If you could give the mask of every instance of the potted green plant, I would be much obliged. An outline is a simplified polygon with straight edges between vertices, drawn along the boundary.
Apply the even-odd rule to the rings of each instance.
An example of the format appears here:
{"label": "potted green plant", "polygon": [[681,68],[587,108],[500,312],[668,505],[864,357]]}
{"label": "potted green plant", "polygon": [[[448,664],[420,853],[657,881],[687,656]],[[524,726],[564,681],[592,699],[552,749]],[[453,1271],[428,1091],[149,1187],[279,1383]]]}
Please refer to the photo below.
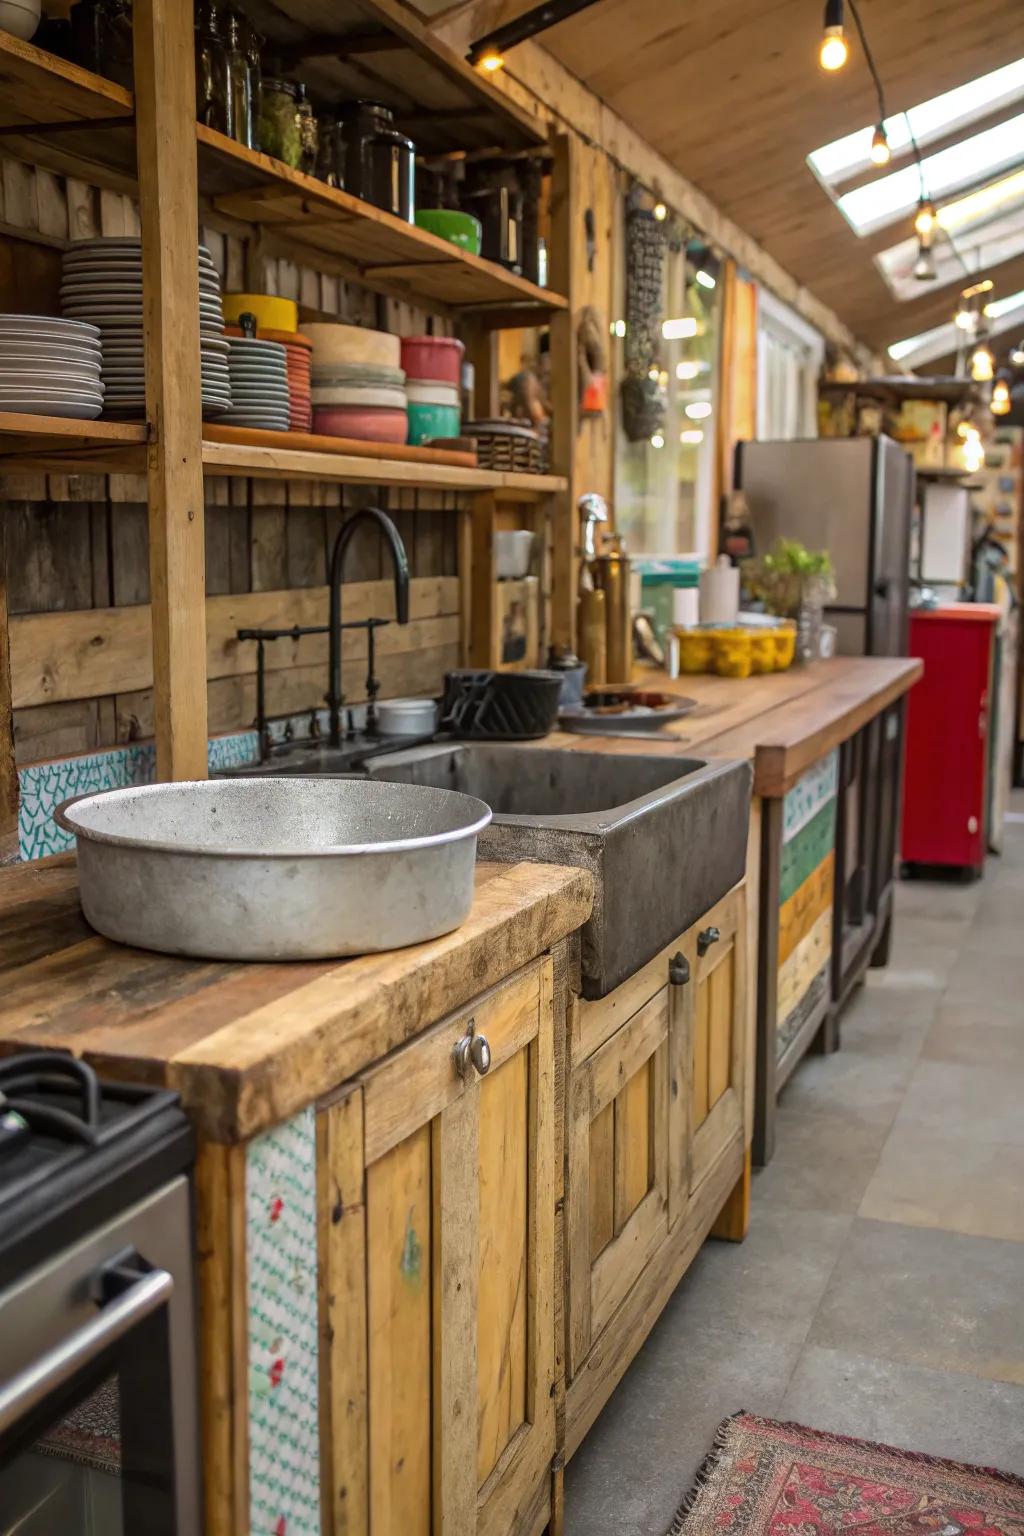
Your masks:
{"label": "potted green plant", "polygon": [[797,622],[797,658],[805,663],[818,656],[824,606],[835,596],[832,561],[827,551],[810,551],[798,540],[779,539],[772,551],[743,563],[743,580],[751,598],[763,604],[765,611]]}

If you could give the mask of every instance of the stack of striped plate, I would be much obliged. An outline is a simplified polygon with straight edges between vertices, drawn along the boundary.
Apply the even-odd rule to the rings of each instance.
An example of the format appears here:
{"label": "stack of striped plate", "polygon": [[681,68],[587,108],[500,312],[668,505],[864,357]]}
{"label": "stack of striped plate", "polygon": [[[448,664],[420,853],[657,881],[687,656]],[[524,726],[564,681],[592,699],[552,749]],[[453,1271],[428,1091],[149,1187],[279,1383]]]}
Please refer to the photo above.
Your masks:
{"label": "stack of striped plate", "polygon": [[229,366],[232,408],[217,415],[218,422],[228,425],[286,432],[290,425],[290,405],[286,349],[282,343],[243,336],[229,338]]}
{"label": "stack of striped plate", "polygon": [[[140,237],[98,237],[73,244],[64,255],[60,295],[63,314],[99,327],[106,410],[122,414],[141,414],[145,408],[142,253]],[[198,246],[202,399],[204,415],[229,408],[231,404],[219,276],[207,247]]]}
{"label": "stack of striped plate", "polygon": [[94,325],[57,317],[10,314],[0,314],[0,411],[93,420],[100,415],[104,401],[99,333]]}

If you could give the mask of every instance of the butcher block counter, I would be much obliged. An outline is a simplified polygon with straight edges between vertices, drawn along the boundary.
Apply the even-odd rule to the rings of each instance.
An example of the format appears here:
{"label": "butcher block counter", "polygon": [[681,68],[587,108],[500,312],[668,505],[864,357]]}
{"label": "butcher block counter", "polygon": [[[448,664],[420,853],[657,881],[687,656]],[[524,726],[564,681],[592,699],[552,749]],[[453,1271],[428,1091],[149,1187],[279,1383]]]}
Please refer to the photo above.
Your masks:
{"label": "butcher block counter", "polygon": [[564,1381],[555,1321],[560,1314],[563,1066],[574,935],[590,914],[593,882],[586,872],[543,864],[477,865],[475,900],[468,920],[453,934],[403,950],[330,963],[234,964],[180,959],[116,945],[91,932],[79,911],[75,860],[65,856],[0,871],[0,1049],[67,1048],[110,1076],[168,1084],[180,1092],[198,1133],[195,1197],[201,1325],[201,1395],[206,1536],[316,1536],[430,1531],[483,1532],[539,1536],[560,1500]]}

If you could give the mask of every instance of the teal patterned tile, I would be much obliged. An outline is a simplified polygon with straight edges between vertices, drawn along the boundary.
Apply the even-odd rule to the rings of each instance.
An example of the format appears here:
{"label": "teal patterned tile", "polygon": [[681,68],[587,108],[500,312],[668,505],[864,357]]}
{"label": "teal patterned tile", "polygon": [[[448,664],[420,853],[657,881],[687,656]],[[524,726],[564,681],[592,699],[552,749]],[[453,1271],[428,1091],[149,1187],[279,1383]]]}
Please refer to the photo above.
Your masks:
{"label": "teal patterned tile", "polygon": [[836,798],[838,790],[838,772],[839,754],[835,749],[807,771],[785,795],[783,803],[783,844],[788,843],[812,820],[825,804]]}
{"label": "teal patterned tile", "polygon": [[[25,767],[19,770],[19,849],[22,860],[31,860],[66,851],[74,846],[74,838],[57,827],[52,814],[62,802],[74,796],[154,782],[156,770],[155,746],[149,741]],[[212,738],[207,746],[210,772],[245,764],[258,756],[258,737],[253,730]]]}
{"label": "teal patterned tile", "polygon": [[249,1143],[246,1155],[246,1195],[248,1290],[250,1529],[252,1536],[321,1536],[320,1510],[315,1112],[312,1107]]}

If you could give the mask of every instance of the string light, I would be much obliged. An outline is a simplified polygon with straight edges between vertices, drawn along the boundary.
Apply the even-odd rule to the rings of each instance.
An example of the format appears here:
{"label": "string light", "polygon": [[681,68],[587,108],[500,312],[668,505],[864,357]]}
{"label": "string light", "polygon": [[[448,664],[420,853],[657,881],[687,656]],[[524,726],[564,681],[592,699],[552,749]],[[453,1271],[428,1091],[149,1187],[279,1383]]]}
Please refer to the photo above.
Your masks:
{"label": "string light", "polygon": [[505,59],[502,53],[495,49],[489,49],[480,56],[476,63],[479,68],[488,73],[494,73],[504,67]]}
{"label": "string light", "polygon": [[1005,379],[1000,377],[994,382],[990,404],[990,408],[993,415],[999,416],[1008,414],[1011,409],[1012,402],[1008,383]]}
{"label": "string light", "polygon": [[1009,353],[1009,360],[1014,367],[1020,367],[1024,366],[1024,341],[1022,341]]}
{"label": "string light", "polygon": [[666,220],[668,211],[666,204],[660,200],[655,203],[653,210],[653,216],[657,221],[662,222]]}
{"label": "string light", "polygon": [[660,433],[655,433],[650,440],[652,448],[659,449],[664,447],[665,441],[664,436]]}
{"label": "string light", "polygon": [[888,164],[891,159],[891,151],[883,122],[879,122],[873,132],[870,151],[870,157],[873,164],[880,167]]}
{"label": "string light", "polygon": [[845,36],[843,21],[843,0],[825,0],[823,35],[819,52],[819,61],[822,68],[828,72],[835,72],[845,65],[849,56],[849,48]]}
{"label": "string light", "polygon": [[995,361],[991,350],[986,341],[980,341],[973,352],[970,361],[970,370],[971,378],[976,382],[987,382],[993,379],[995,368]]}
{"label": "string light", "polygon": [[921,237],[930,240],[935,228],[937,218],[935,204],[930,199],[922,197],[919,203],[914,223],[917,234]]}

